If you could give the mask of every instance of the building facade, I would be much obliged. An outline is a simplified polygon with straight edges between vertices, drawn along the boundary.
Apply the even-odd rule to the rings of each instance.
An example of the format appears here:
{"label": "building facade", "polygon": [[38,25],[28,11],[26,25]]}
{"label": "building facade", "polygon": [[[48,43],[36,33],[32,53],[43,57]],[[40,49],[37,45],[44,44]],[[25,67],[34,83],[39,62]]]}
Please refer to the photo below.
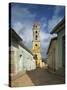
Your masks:
{"label": "building facade", "polygon": [[10,29],[9,32],[10,39],[9,42],[10,40],[9,45],[9,80],[11,77],[11,80],[15,78],[17,77],[15,76],[17,76],[26,72],[26,71],[30,71],[31,70],[36,69],[35,59],[34,61],[33,56],[33,55],[31,51],[24,45],[22,40],[16,32],[12,29]]}
{"label": "building facade", "polygon": [[[51,44],[49,46],[50,48],[48,50],[48,64],[50,68],[51,66],[53,70],[57,71],[57,69],[59,73],[61,71],[62,73],[62,70],[64,74],[65,68],[65,18],[64,18],[58,23],[60,24],[56,24],[58,25],[52,30],[51,34],[56,33],[57,34],[57,38],[53,40],[51,40]],[[51,58],[52,58],[52,59],[51,60]]]}
{"label": "building facade", "polygon": [[40,25],[36,24],[34,24],[33,27],[33,46],[32,50],[34,55],[34,57],[36,61],[36,66],[38,67],[42,67],[42,60],[40,50]]}
{"label": "building facade", "polygon": [[57,37],[55,38],[53,38],[50,43],[48,50],[47,54],[48,53],[47,65],[48,63],[48,69],[50,69],[52,71],[56,71],[56,59],[57,49],[57,45],[56,47],[57,43]]}

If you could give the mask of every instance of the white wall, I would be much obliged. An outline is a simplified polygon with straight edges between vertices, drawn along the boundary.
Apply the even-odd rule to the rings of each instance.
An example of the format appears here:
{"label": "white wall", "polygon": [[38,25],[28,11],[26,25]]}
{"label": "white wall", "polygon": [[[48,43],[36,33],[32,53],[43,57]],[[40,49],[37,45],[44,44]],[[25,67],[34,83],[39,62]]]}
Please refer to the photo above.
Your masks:
{"label": "white wall", "polygon": [[[23,56],[23,68],[24,68],[24,70],[31,70],[36,68],[35,60],[33,58],[32,54],[29,53],[28,51],[23,48],[21,46],[19,46],[19,51],[20,53]],[[20,63],[20,64],[22,64]],[[21,66],[21,65],[20,65]],[[20,68],[21,68],[21,67]]]}

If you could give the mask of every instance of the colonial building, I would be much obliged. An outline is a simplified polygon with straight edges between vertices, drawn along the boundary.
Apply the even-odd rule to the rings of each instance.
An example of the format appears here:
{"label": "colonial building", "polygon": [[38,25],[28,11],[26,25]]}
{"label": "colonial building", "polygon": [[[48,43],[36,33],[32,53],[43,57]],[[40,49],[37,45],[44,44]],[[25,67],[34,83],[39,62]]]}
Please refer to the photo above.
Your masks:
{"label": "colonial building", "polygon": [[51,40],[48,50],[47,55],[48,53],[47,65],[48,63],[48,69],[52,70],[50,71],[55,71],[56,69],[56,57],[57,59],[56,55],[57,45],[57,37],[56,37],[52,39]]}
{"label": "colonial building", "polygon": [[34,61],[33,56],[33,55],[31,51],[23,44],[23,41],[19,36],[14,30],[10,28],[9,33],[9,82],[11,86],[11,80],[15,78],[17,78],[17,76],[22,74],[26,71],[30,71],[31,70],[36,69],[35,59]]}
{"label": "colonial building", "polygon": [[34,55],[34,57],[36,61],[36,66],[38,67],[42,67],[42,60],[40,50],[40,25],[36,24],[34,24],[33,27],[33,46],[32,50]]}
{"label": "colonial building", "polygon": [[57,34],[57,38],[52,39],[49,46],[47,54],[48,54],[48,58],[47,62],[49,67],[50,68],[54,71],[58,71],[59,75],[61,71],[62,72],[63,72],[64,75],[65,65],[65,18],[62,18],[64,19],[60,21],[59,24],[57,24],[55,28],[52,30],[51,34],[57,33],[55,34]]}

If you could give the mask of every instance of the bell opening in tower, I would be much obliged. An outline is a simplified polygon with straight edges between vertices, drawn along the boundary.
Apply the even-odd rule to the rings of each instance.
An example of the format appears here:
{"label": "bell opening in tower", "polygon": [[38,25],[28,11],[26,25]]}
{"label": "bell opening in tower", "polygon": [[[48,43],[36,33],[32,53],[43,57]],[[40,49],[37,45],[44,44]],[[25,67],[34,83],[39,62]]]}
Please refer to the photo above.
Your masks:
{"label": "bell opening in tower", "polygon": [[37,31],[36,32],[37,34]]}
{"label": "bell opening in tower", "polygon": [[38,37],[36,34],[36,39],[37,41],[37,37]]}
{"label": "bell opening in tower", "polygon": [[34,45],[37,46],[37,44]]}

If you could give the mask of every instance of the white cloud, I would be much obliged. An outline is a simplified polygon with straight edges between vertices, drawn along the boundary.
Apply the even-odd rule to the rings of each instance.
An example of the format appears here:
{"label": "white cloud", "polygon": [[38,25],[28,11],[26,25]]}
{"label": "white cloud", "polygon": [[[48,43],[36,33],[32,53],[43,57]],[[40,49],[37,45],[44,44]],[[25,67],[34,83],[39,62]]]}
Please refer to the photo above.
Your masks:
{"label": "white cloud", "polygon": [[29,22],[33,20],[35,17],[37,15],[33,13],[33,15],[28,8],[24,8],[16,7],[12,7],[11,12],[11,20],[12,24],[16,23],[17,21],[20,22],[18,21],[25,23],[29,21]]}
{"label": "white cloud", "polygon": [[49,33],[46,33],[42,31],[40,31],[40,34],[41,40],[48,39],[50,35]]}
{"label": "white cloud", "polygon": [[46,21],[46,18],[44,17],[42,17],[40,21],[42,23]]}
{"label": "white cloud", "polygon": [[50,37],[51,35],[47,33],[44,33],[42,30],[40,33],[41,45],[41,53],[43,58],[46,58],[47,55],[46,54],[49,43],[51,38]]}
{"label": "white cloud", "polygon": [[31,18],[35,17],[35,14],[32,14],[28,8],[22,8],[19,10],[19,14],[22,14],[23,17],[27,17],[30,18],[33,17]]}
{"label": "white cloud", "polygon": [[53,17],[50,21],[49,19],[48,26],[48,30],[50,31],[61,21],[62,17],[57,16],[53,16]]}
{"label": "white cloud", "polygon": [[44,23],[42,25],[42,29],[44,29],[47,25],[48,24]]}
{"label": "white cloud", "polygon": [[36,15],[31,13],[29,9],[30,8],[20,8],[19,6],[17,7],[12,7],[12,23],[13,21],[12,26],[15,30],[24,40],[25,41],[28,43],[30,41],[32,41],[32,27],[34,19]]}
{"label": "white cloud", "polygon": [[47,26],[47,22],[46,18],[42,17],[40,21],[41,26],[41,30],[43,30],[48,31],[46,30],[45,30]]}
{"label": "white cloud", "polygon": [[56,7],[54,13],[52,17],[48,22],[48,29],[50,33],[54,27],[61,21],[63,17],[61,16],[59,16],[59,14],[62,9],[62,7]]}
{"label": "white cloud", "polygon": [[20,33],[20,30],[24,28],[24,25],[20,22],[16,22],[15,24],[14,22],[13,28],[16,32]]}
{"label": "white cloud", "polygon": [[45,33],[42,31],[40,33],[41,45],[41,49],[42,57],[45,58],[46,58],[47,54],[46,54],[51,40],[52,38],[57,37],[57,34],[53,34]]}
{"label": "white cloud", "polygon": [[32,31],[32,27],[31,27],[27,24],[28,25],[24,24],[23,24],[20,22],[16,22],[13,27],[13,28],[23,40],[26,46],[30,48],[31,48],[32,39],[33,39]]}
{"label": "white cloud", "polygon": [[25,31],[24,31],[23,35],[26,42],[32,41],[33,38],[32,35],[33,37],[32,33],[32,29],[29,28]]}
{"label": "white cloud", "polygon": [[65,8],[61,6],[56,6],[55,9],[54,13],[55,17],[57,14],[59,17],[59,13]]}

